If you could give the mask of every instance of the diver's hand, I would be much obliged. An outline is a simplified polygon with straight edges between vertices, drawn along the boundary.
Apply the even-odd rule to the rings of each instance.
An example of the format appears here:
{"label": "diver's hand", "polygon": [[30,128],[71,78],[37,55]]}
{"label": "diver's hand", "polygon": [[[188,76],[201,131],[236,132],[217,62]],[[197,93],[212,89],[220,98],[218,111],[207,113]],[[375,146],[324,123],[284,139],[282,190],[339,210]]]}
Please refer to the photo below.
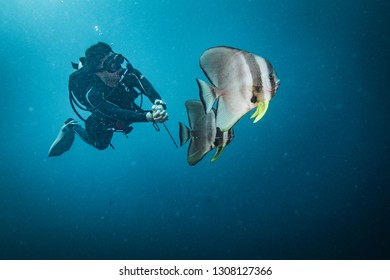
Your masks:
{"label": "diver's hand", "polygon": [[162,111],[166,109],[161,105],[153,105],[151,109],[152,109],[152,112]]}
{"label": "diver's hand", "polygon": [[168,121],[168,113],[164,110],[166,110],[166,104],[161,100],[157,99],[152,107],[152,114],[154,122],[164,123],[167,119]]}
{"label": "diver's hand", "polygon": [[153,122],[154,120],[153,121],[153,116],[151,112],[147,112],[146,115],[147,122]]}
{"label": "diver's hand", "polygon": [[158,106],[162,106],[165,111],[167,107],[167,106],[165,102],[159,99],[157,99],[154,101],[154,105]]}
{"label": "diver's hand", "polygon": [[153,111],[152,114],[153,114],[153,118],[154,122],[162,123],[168,120],[169,117],[167,112],[164,110],[156,110],[158,111]]}
{"label": "diver's hand", "polygon": [[158,106],[154,105],[152,107],[152,111],[147,113],[146,116],[148,122],[155,122],[162,123],[168,120],[169,116],[167,112],[159,105]]}

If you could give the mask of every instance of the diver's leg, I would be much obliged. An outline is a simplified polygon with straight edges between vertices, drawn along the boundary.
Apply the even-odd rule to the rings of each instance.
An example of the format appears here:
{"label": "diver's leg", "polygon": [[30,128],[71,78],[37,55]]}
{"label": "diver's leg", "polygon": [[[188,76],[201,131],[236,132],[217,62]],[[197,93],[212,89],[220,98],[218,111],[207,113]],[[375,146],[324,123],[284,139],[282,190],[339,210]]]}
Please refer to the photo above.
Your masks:
{"label": "diver's leg", "polygon": [[85,124],[86,126],[85,132],[89,137],[89,144],[96,148],[100,150],[104,150],[105,149],[110,145],[112,137],[114,132],[112,128],[112,123],[106,123],[110,121],[108,121],[100,118],[94,115],[91,115],[87,120]]}
{"label": "diver's leg", "polygon": [[100,150],[103,150],[107,148],[111,142],[113,132],[108,130],[107,128],[102,128],[105,129],[99,132],[96,131],[92,134],[88,133],[86,129],[85,129],[79,125],[76,125],[73,130],[75,133],[77,135],[86,143]]}
{"label": "diver's leg", "polygon": [[93,142],[91,138],[87,132],[81,125],[77,124],[77,125],[73,127],[73,130],[76,135],[77,135],[86,143],[93,146]]}
{"label": "diver's leg", "polygon": [[69,150],[74,142],[75,134],[79,136],[84,142],[100,150],[106,149],[110,145],[113,134],[113,130],[106,126],[106,124],[99,121],[100,120],[92,115],[87,119],[85,130],[76,120],[71,118],[67,119],[61,129],[57,137],[53,143],[49,150],[49,157],[58,156]]}

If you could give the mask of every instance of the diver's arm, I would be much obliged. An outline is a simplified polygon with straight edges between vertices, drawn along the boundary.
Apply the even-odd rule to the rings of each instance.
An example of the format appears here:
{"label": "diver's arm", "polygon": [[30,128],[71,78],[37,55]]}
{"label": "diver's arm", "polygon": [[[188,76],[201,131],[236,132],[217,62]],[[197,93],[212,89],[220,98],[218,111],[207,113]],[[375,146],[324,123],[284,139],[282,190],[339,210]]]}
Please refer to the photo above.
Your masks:
{"label": "diver's arm", "polygon": [[154,105],[152,107],[152,121],[154,122],[163,123],[168,120],[168,113],[164,110],[166,110],[166,103],[162,101],[161,97],[151,84],[138,70],[134,69],[134,73],[138,78],[142,85],[143,89],[138,88],[140,90],[145,93],[145,94]]}
{"label": "diver's arm", "polygon": [[118,120],[128,122],[146,122],[151,121],[149,116],[147,116],[147,113],[140,113],[125,109],[123,109],[107,100],[104,100],[104,96],[108,96],[94,87],[91,87],[86,94],[87,100],[93,108],[95,107],[97,108],[91,112],[97,111],[106,116]]}
{"label": "diver's arm", "polygon": [[142,84],[142,87],[137,85],[136,87],[142,92],[146,93],[145,94],[154,105],[155,101],[155,100],[159,99],[160,101],[162,99],[158,92],[156,91],[152,85],[145,76],[143,76],[141,72],[134,68],[133,69],[133,73],[137,76],[139,80]]}

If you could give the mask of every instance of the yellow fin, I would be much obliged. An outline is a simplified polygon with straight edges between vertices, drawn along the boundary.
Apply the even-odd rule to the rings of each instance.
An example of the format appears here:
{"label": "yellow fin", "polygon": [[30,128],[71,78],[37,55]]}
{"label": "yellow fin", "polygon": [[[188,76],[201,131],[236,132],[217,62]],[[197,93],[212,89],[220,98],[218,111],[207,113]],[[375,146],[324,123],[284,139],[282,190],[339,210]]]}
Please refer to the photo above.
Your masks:
{"label": "yellow fin", "polygon": [[224,149],[224,146],[219,146],[217,149],[217,151],[213,158],[212,157],[211,162],[215,162],[221,154]]}
{"label": "yellow fin", "polygon": [[254,123],[258,122],[265,114],[268,108],[269,102],[269,100],[266,100],[262,101],[258,104],[255,113],[249,118],[255,118]]}

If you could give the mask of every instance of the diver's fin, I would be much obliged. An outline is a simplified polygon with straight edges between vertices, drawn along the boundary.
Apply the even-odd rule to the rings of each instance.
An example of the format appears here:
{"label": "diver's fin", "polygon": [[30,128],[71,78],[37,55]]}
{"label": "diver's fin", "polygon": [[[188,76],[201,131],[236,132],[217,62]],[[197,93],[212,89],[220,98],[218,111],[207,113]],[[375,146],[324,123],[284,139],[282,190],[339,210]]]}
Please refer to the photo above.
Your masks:
{"label": "diver's fin", "polygon": [[206,113],[210,112],[217,98],[217,95],[216,88],[211,85],[199,79],[196,79],[197,82],[199,87],[199,92],[200,98],[202,102]]}
{"label": "diver's fin", "polygon": [[179,123],[179,130],[180,146],[183,146],[190,138],[190,130],[187,126],[180,122]]}
{"label": "diver's fin", "polygon": [[73,69],[78,70],[79,64],[77,63],[71,62],[72,66]]}
{"label": "diver's fin", "polygon": [[265,114],[268,108],[269,102],[269,100],[266,100],[262,101],[258,104],[255,113],[249,118],[255,118],[254,123],[258,122]]}
{"label": "diver's fin", "polygon": [[51,146],[49,150],[48,155],[50,157],[55,156],[59,156],[70,149],[74,141],[75,135],[74,130],[73,132],[72,127],[78,123],[74,120],[70,118],[71,119],[66,120],[64,125],[61,128],[59,133],[57,137]]}

